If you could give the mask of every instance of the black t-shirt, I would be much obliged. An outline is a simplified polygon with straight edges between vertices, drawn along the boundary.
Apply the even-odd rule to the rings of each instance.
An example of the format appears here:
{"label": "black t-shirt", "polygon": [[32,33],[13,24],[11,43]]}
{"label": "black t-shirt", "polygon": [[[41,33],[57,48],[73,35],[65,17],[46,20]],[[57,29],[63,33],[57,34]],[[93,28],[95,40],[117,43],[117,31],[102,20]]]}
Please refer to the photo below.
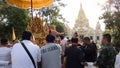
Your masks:
{"label": "black t-shirt", "polygon": [[91,44],[87,46],[84,48],[85,57],[85,61],[90,62],[95,62],[97,58],[97,49],[95,44]]}
{"label": "black t-shirt", "polygon": [[67,57],[66,60],[66,68],[84,68],[84,66],[80,64],[82,63],[80,62],[82,62],[84,58],[84,54],[82,50],[76,46],[72,45],[72,46],[66,48],[65,51],[65,57]]}

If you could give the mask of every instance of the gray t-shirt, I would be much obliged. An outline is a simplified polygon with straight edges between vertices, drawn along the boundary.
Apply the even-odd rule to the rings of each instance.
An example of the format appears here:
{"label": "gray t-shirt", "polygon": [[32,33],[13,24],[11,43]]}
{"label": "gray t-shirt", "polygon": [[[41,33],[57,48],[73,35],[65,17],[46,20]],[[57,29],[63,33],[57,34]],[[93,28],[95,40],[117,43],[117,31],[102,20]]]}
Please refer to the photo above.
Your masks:
{"label": "gray t-shirt", "polygon": [[41,48],[41,54],[42,60],[41,58],[42,62],[42,68],[61,68],[61,48],[59,44],[52,43],[48,43],[42,47]]}

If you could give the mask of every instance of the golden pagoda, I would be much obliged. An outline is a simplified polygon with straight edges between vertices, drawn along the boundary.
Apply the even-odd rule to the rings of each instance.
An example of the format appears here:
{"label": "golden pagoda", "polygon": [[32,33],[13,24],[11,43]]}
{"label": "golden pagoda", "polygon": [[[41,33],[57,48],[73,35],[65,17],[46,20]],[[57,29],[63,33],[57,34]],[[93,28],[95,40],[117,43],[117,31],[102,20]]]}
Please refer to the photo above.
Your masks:
{"label": "golden pagoda", "polygon": [[79,10],[77,18],[75,22],[75,23],[72,34],[74,34],[74,32],[77,32],[79,37],[81,38],[86,37],[91,37],[89,38],[97,43],[100,43],[102,38],[102,32],[101,27],[99,22],[96,24],[96,28],[95,29],[89,26],[89,21],[86,16],[84,10],[82,6],[82,3],[80,6],[80,10]]}
{"label": "golden pagoda", "polygon": [[84,21],[82,22],[87,22],[88,20],[86,17],[86,16],[83,9],[82,5],[81,3],[80,8],[78,15],[78,18],[81,18],[79,19]]}
{"label": "golden pagoda", "polygon": [[80,9],[78,15],[78,16],[75,22],[75,27],[72,29],[75,30],[76,33],[77,31],[80,36],[84,36],[85,32],[86,33],[89,26],[88,19],[87,19],[83,9],[82,4],[80,5]]}
{"label": "golden pagoda", "polygon": [[35,37],[35,41],[36,39],[35,43],[40,46],[43,46],[46,42],[45,37],[46,39],[46,37],[49,32],[49,30],[47,24],[43,21],[44,20],[38,17],[37,18],[37,14],[36,17],[33,18],[33,20],[28,27],[28,30],[31,30],[33,33]]}

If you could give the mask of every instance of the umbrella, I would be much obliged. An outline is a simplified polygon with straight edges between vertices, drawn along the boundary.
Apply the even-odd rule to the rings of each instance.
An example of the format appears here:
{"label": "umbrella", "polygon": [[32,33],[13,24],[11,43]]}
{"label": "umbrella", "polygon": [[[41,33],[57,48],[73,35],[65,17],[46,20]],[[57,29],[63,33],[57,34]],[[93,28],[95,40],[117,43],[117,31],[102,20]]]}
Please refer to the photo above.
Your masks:
{"label": "umbrella", "polygon": [[52,4],[53,0],[6,0],[9,5],[10,3],[10,5],[18,7],[23,9],[27,9],[31,8],[32,18],[32,22],[33,20],[33,9],[38,9],[43,7],[48,6],[51,4]]}
{"label": "umbrella", "polygon": [[42,7],[49,6],[51,3],[52,5],[53,0],[7,0],[7,3],[13,6],[16,6],[20,8],[26,9],[31,8],[38,9]]}

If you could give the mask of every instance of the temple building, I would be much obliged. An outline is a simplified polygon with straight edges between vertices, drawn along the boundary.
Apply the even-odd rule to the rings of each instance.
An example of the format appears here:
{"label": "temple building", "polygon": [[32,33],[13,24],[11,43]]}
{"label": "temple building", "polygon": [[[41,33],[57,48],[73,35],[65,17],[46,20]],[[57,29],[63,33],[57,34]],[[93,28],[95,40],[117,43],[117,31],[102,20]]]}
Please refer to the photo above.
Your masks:
{"label": "temple building", "polygon": [[101,42],[102,37],[102,33],[101,26],[99,22],[97,22],[96,27],[94,30],[93,28],[89,26],[89,21],[86,16],[82,6],[82,5],[81,3],[80,8],[77,19],[76,19],[74,27],[72,31],[74,31],[71,33],[77,32],[79,37],[81,38],[86,37],[88,37],[96,43],[100,44]]}

